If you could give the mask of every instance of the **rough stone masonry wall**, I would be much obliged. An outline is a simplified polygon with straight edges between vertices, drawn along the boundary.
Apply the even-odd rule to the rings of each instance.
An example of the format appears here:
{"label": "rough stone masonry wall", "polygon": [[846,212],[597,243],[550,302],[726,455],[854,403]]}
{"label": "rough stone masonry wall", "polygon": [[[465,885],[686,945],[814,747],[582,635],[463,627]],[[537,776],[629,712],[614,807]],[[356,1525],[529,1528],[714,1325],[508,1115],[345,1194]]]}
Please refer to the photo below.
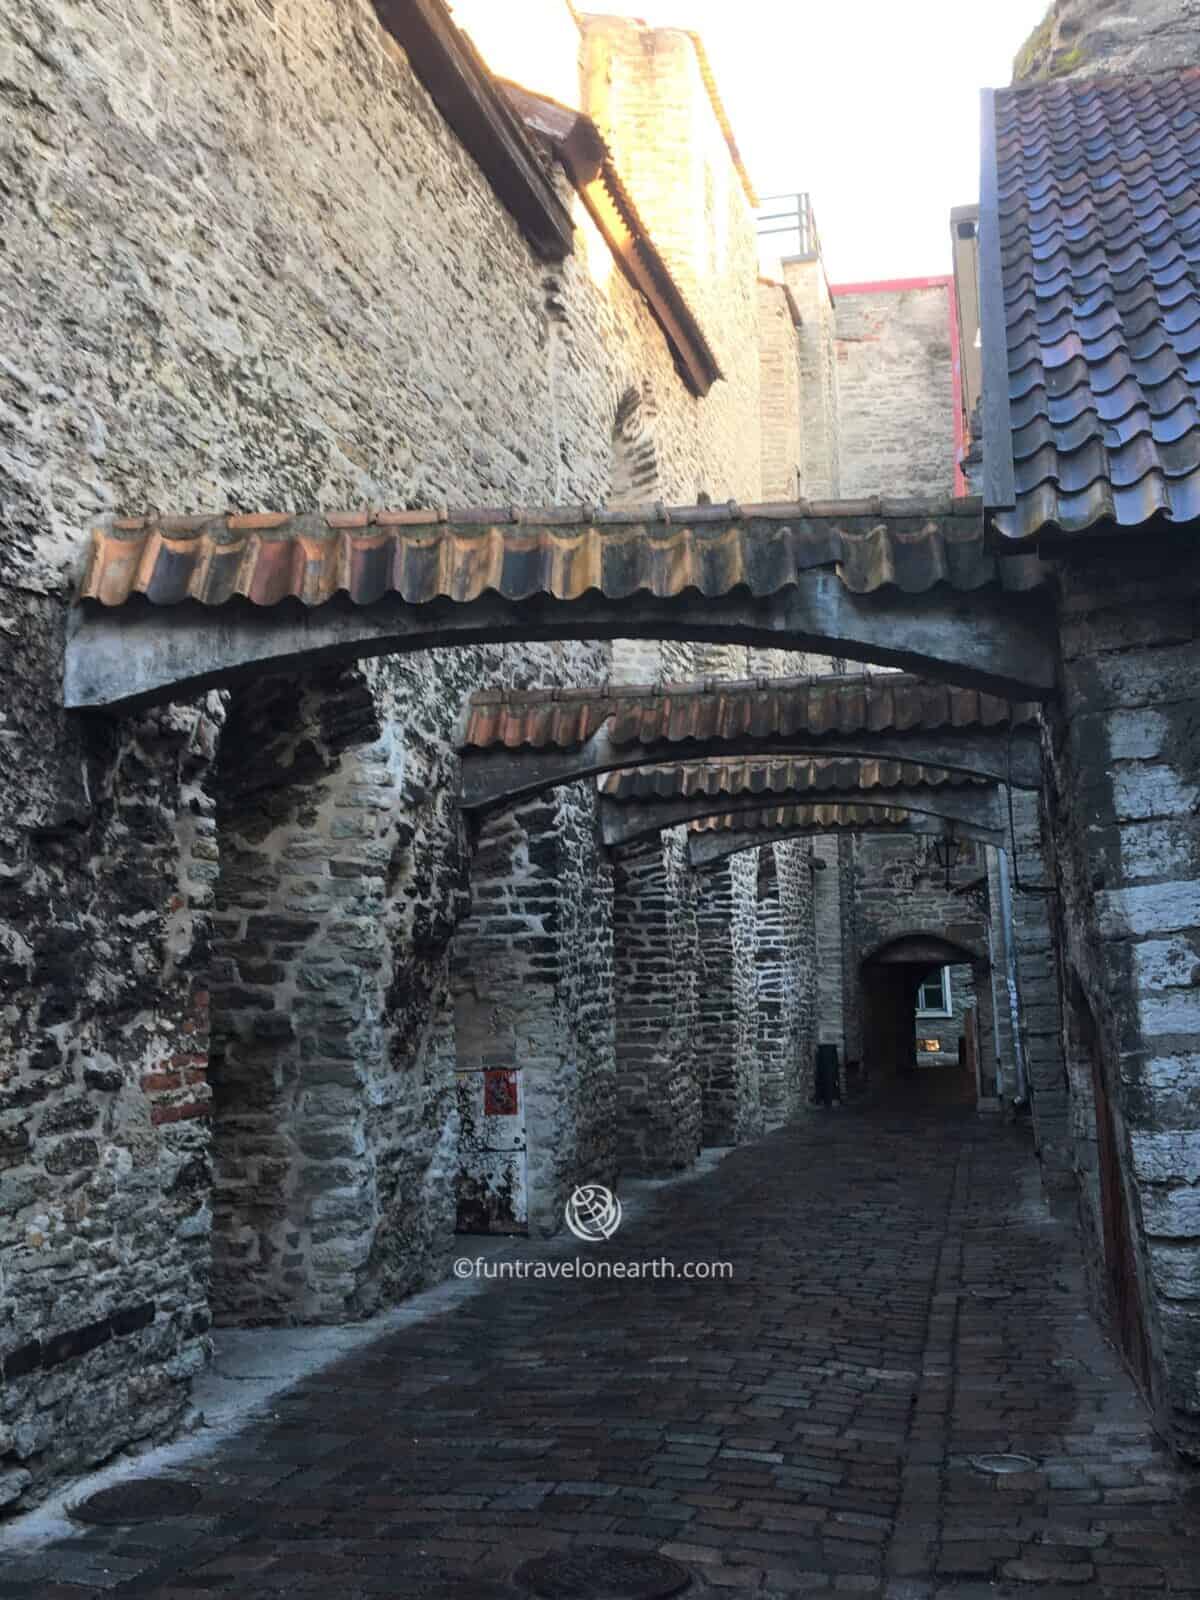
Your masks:
{"label": "rough stone masonry wall", "polygon": [[947,280],[930,287],[888,289],[854,293],[835,290],[840,479],[841,493],[848,498],[879,496],[941,497],[954,493],[955,425],[953,400],[950,297],[953,291]]}
{"label": "rough stone masonry wall", "polygon": [[701,1086],[702,1142],[705,1146],[731,1145],[761,1132],[761,1085],[758,1047],[756,955],[758,852],[747,850],[698,875],[696,911],[699,947],[697,1068]]}
{"label": "rough stone masonry wall", "polygon": [[757,1043],[762,1123],[768,1130],[793,1118],[812,1096],[816,1035],[816,945],[812,858],[806,843],[795,839],[758,850],[757,983]]}
{"label": "rough stone masonry wall", "polygon": [[[706,411],[723,448],[700,459],[684,501],[704,491],[718,501],[738,496],[750,503],[762,498],[759,455],[758,250],[754,216],[705,85],[695,44],[689,33],[616,17],[582,16],[583,105],[610,144],[617,166],[650,233],[703,330],[724,376],[711,392]],[[684,441],[660,439],[658,455],[664,475],[675,482],[696,460]]]}
{"label": "rough stone masonry wall", "polygon": [[698,1070],[697,1031],[699,944],[695,898],[697,879],[686,861],[686,830],[672,828],[654,842],[619,858],[615,867],[613,930],[615,957],[614,999],[616,1023],[618,1166],[623,1175],[667,1175],[692,1163],[702,1144],[702,1085]]}
{"label": "rough stone masonry wall", "polygon": [[121,724],[66,727],[50,672],[62,608],[49,598],[10,593],[0,643],[4,687],[0,749],[0,1146],[0,1506],[41,1489],[54,1470],[83,1470],[124,1445],[174,1427],[185,1412],[188,1380],[203,1365],[208,1325],[207,974],[216,831],[204,785],[220,720],[220,705],[150,711]]}
{"label": "rough stone masonry wall", "polygon": [[[1200,775],[1194,721],[1200,654],[1195,622],[1200,573],[1192,553],[1125,542],[1119,562],[1060,567],[1064,696],[1053,723],[1047,786],[1049,873],[1058,893],[1045,901],[1060,961],[1062,1045],[1069,1084],[1071,1148],[1093,1285],[1100,1309],[1112,1311],[1112,1262],[1103,1234],[1097,1110],[1109,1104],[1114,1151],[1110,1200],[1124,1212],[1149,1355],[1149,1385],[1165,1431],[1192,1459],[1200,1459],[1200,1101],[1196,1088],[1200,1035],[1195,1000],[1200,972],[1200,830],[1196,804]],[[1200,4],[1195,0],[1058,0],[1014,61],[1014,80],[1164,70],[1200,62]],[[1048,1014],[1052,1003],[1046,964],[1036,1009]]]}
{"label": "rough stone masonry wall", "polygon": [[[855,855],[856,921],[860,953],[865,958],[893,939],[919,933],[957,940],[970,948],[986,951],[986,893],[960,894],[944,887],[944,871],[936,861],[928,837],[901,835],[861,836]],[[956,885],[980,872],[979,863],[956,868],[951,884]]]}
{"label": "rough stone masonry wall", "polygon": [[811,841],[814,864],[813,881],[814,913],[814,956],[817,976],[815,1042],[835,1044],[839,1052],[839,1066],[844,1067],[847,1057],[844,974],[843,968],[842,887],[839,865],[839,842],[836,835],[823,835]]}
{"label": "rough stone masonry wall", "polygon": [[[987,896],[986,883],[966,894],[954,890],[981,873],[982,846],[975,845],[978,861],[955,869],[950,891],[945,888],[943,870],[937,863],[928,841],[918,836],[864,836],[859,838],[854,854],[854,983],[861,996],[863,963],[888,942],[911,935],[921,934],[946,938],[980,954],[972,973],[969,1001],[977,1009],[980,1048],[984,1062],[994,1061],[996,1052],[990,984],[988,924],[994,913]],[[968,998],[960,975],[957,995],[952,987],[955,1015],[949,1024],[960,1029]],[[916,1023],[916,1036],[939,1036],[940,1023]]]}
{"label": "rough stone masonry wall", "polygon": [[784,277],[802,316],[797,340],[801,383],[801,430],[804,443],[804,476],[800,488],[800,497],[814,500],[838,498],[845,492],[842,485],[839,404],[839,366],[835,351],[836,314],[820,257],[813,259],[794,258],[781,262]]}
{"label": "rough stone masonry wall", "polygon": [[759,319],[761,451],[762,463],[762,496],[765,501],[786,501],[798,499],[807,482],[806,445],[802,423],[804,399],[800,352],[801,328],[796,327],[788,295],[780,284],[760,280],[758,292]]}
{"label": "rough stone masonry wall", "polygon": [[1195,710],[1200,684],[1200,646],[1196,626],[1200,563],[1188,549],[1123,551],[1121,560],[1060,569],[1064,692],[1052,743],[1050,807],[1058,899],[1055,916],[1068,994],[1066,1048],[1075,1112],[1076,1164],[1102,1301],[1106,1251],[1099,1233],[1099,1152],[1090,1083],[1093,1057],[1110,1106],[1149,1346],[1156,1403],[1179,1448],[1200,1457],[1200,1079],[1200,888],[1200,749]]}
{"label": "rough stone masonry wall", "polygon": [[1061,1032],[1060,985],[1052,912],[1054,908],[1052,893],[1046,893],[1053,880],[1043,846],[1041,807],[1036,793],[1013,791],[1015,849],[1012,855],[1013,933],[1018,975],[1019,1014],[1035,1137],[1044,1185],[1052,1191],[1073,1188],[1073,1161],[1069,1114],[1069,1098]]}
{"label": "rough stone masonry wall", "polygon": [[472,865],[474,907],[455,940],[453,974],[457,1068],[462,1073],[496,1068],[520,1069],[528,1150],[529,1229],[540,1234],[557,1231],[568,1192],[579,1182],[615,1183],[617,1172],[617,1107],[614,1056],[612,875],[596,843],[593,789],[580,783],[562,788],[485,822]]}
{"label": "rough stone masonry wall", "polygon": [[[583,224],[577,254],[553,271],[538,262],[363,0],[297,0],[287,7],[183,7],[156,0],[82,10],[39,0],[0,18],[8,109],[0,154],[7,203],[0,317],[22,337],[0,380],[8,437],[1,454],[0,639],[4,643],[3,944],[11,1005],[3,1050],[0,1137],[22,1171],[0,1244],[29,1265],[4,1276],[5,1493],[35,1492],[58,1466],[82,1464],[173,1422],[186,1402],[186,1377],[204,1354],[208,1156],[202,1115],[149,1116],[155,1104],[204,1109],[193,1058],[203,1053],[193,998],[206,957],[193,926],[218,870],[203,768],[214,734],[189,710],[121,720],[111,731],[64,718],[57,703],[67,598],[89,525],[105,512],[604,499],[618,403],[635,385],[652,389],[668,494],[689,499],[699,481],[738,482],[743,454],[758,471],[753,427],[733,426],[736,373],[717,413],[684,392],[657,324]],[[479,653],[460,680],[435,659],[371,680],[388,716],[421,677],[446,697],[394,733],[401,746],[421,744],[440,785],[451,761],[447,729],[467,688],[529,674],[549,683],[595,679],[603,655],[573,647]],[[446,1026],[437,1013],[444,916],[434,911],[435,947],[412,958],[418,981],[397,989],[389,1031],[417,1061],[406,1081],[447,1077]],[[376,1182],[380,1218],[402,1202],[401,1129],[439,1099],[423,1087],[367,1124]],[[462,851],[445,805],[430,794],[416,804],[413,871],[433,884],[459,884]],[[84,1269],[94,1234],[91,1182],[137,1197],[113,1247],[114,1271]],[[364,1285],[403,1281],[401,1230],[394,1260],[364,1262]],[[62,1132],[79,1141],[71,1161],[96,1154],[94,1180],[57,1152]],[[47,1293],[37,1261],[75,1284]],[[138,1317],[153,1303],[154,1323],[129,1329],[127,1289]],[[408,913],[387,916],[398,941]]]}
{"label": "rough stone masonry wall", "polygon": [[1089,76],[1102,73],[1149,73],[1195,64],[1200,58],[1200,3],[1196,0],[1053,0],[1045,18],[1016,55],[1013,65],[1015,83],[1064,76]]}

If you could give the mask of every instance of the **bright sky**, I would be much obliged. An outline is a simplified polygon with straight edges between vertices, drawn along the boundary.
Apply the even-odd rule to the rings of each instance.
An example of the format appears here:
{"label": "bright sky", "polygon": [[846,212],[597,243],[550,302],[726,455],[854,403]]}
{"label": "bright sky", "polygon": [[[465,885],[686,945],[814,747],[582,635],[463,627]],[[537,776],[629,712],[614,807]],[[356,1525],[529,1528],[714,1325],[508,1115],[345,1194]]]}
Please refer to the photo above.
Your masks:
{"label": "bright sky", "polygon": [[[978,201],[979,89],[1008,84],[1013,56],[1047,10],[1048,0],[706,0],[627,0],[610,8],[655,24],[687,27],[702,34],[745,163],[760,195],[808,190],[812,194],[828,274],[832,283],[949,273],[949,213],[952,206]],[[593,0],[585,9],[607,9]]]}

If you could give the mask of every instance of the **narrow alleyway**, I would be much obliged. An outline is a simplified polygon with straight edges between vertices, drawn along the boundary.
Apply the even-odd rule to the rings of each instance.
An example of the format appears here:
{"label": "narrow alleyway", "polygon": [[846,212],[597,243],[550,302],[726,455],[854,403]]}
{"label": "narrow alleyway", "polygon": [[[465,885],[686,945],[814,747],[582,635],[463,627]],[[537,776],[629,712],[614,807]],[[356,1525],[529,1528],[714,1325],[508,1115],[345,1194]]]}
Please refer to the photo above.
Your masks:
{"label": "narrow alleyway", "polygon": [[[386,1337],[274,1399],[238,1438],[174,1469],[202,1491],[193,1516],[90,1531],[40,1550],[14,1549],[0,1563],[0,1595],[59,1600],[100,1593],[192,1600],[219,1594],[515,1598],[514,1571],[539,1552],[598,1545],[667,1553],[693,1573],[688,1595],[732,1591],[927,1596],[1200,1594],[1200,1503],[1154,1439],[1140,1400],[1086,1311],[1072,1228],[1046,1211],[1024,1132],[956,1110],[894,1102],[880,1109],[835,1111],[736,1151],[702,1179],[659,1190],[607,1245],[518,1244],[510,1260],[732,1261],[733,1281],[493,1282],[446,1316]],[[979,1470],[972,1457],[1015,1452],[1034,1457],[1034,1468],[1001,1477]]]}

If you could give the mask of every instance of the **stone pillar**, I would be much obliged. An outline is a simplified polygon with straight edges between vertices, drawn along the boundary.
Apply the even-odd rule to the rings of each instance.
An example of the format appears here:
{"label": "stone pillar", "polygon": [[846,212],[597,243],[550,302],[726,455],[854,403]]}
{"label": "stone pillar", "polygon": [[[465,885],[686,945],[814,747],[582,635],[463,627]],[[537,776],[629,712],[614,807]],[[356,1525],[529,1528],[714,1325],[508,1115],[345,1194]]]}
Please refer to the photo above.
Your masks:
{"label": "stone pillar", "polygon": [[358,672],[335,672],[308,679],[268,679],[233,697],[221,745],[217,782],[220,853],[213,974],[214,1200],[213,1307],[220,1322],[338,1320],[349,1315],[379,1219],[366,1127],[372,1059],[383,1051],[381,988],[386,984],[383,913],[393,777],[382,746],[375,696]]}
{"label": "stone pillar", "polygon": [[[858,842],[856,835],[838,835],[838,879],[842,944],[843,1006],[845,1048],[843,1072],[847,1063],[855,1063],[854,1077],[861,1081],[869,1065],[863,1059],[862,990],[862,941],[856,889]],[[847,1080],[846,1087],[852,1090],[854,1082]]]}
{"label": "stone pillar", "polygon": [[[185,1416],[191,1382],[208,1357],[207,1275],[209,1243],[208,943],[216,849],[207,781],[221,714],[216,696],[195,707],[172,706],[106,723],[62,727],[58,672],[40,649],[34,603],[15,616],[7,642],[21,645],[4,664],[8,698],[0,718],[28,731],[28,741],[0,740],[0,1322],[4,1330],[0,1417],[0,1508],[42,1493],[55,1473],[86,1471],[127,1446],[166,1437]],[[46,607],[57,639],[62,611]]]}
{"label": "stone pillar", "polygon": [[841,495],[838,378],[835,344],[835,311],[820,257],[787,259],[782,264],[785,281],[800,311],[801,321],[797,336],[802,402],[803,472],[802,499],[835,499]]}
{"label": "stone pillar", "polygon": [[1200,741],[1195,707],[1200,690],[1200,650],[1196,624],[1200,563],[1189,542],[1137,542],[1127,535],[1118,560],[1060,567],[1063,696],[1052,725],[1048,796],[1056,880],[1055,912],[1068,995],[1067,1064],[1082,1118],[1088,1079],[1093,1085],[1090,1129],[1076,1122],[1076,1163],[1090,1184],[1089,1166],[1098,1171],[1101,1216],[1089,1242],[1113,1310],[1114,1328],[1136,1370],[1143,1340],[1154,1399],[1179,1448],[1200,1458],[1200,1022]]}
{"label": "stone pillar", "polygon": [[1052,916],[1055,906],[1050,865],[1043,847],[1041,807],[1038,796],[1027,791],[1013,790],[1015,850],[1011,857],[1012,919],[1021,1033],[1034,1131],[1045,1186],[1052,1191],[1074,1188],[1067,1074],[1063,1054],[1058,957]]}
{"label": "stone pillar", "polygon": [[616,1182],[615,1091],[612,938],[612,875],[595,842],[595,786],[576,783],[487,820],[478,839],[471,866],[472,911],[456,937],[453,961],[454,1011],[459,1071],[497,1067],[520,1070],[527,1146],[528,1225],[531,1232],[550,1235],[561,1227],[565,1201],[577,1183],[596,1182],[611,1186]]}
{"label": "stone pillar", "polygon": [[758,851],[757,982],[757,1042],[763,1127],[770,1129],[792,1119],[812,1096],[815,1049],[815,981],[813,902],[811,856],[799,840],[764,847]]}
{"label": "stone pillar", "polygon": [[697,1062],[701,1086],[703,1145],[730,1145],[761,1132],[755,957],[757,913],[757,851],[742,852],[697,876],[697,924],[699,955]]}
{"label": "stone pillar", "polygon": [[808,477],[805,467],[805,441],[802,420],[804,396],[799,343],[803,327],[795,322],[795,299],[784,286],[761,279],[758,288],[758,335],[760,359],[762,490],[764,501],[789,501],[797,499]]}
{"label": "stone pillar", "polygon": [[701,1090],[696,1057],[698,941],[694,877],[687,864],[685,831],[673,830],[648,846],[618,860],[615,875],[613,931],[614,941],[619,1164],[623,1174],[658,1175],[680,1170],[694,1162],[701,1145]]}
{"label": "stone pillar", "polygon": [[836,836],[826,835],[812,840],[813,877],[814,955],[816,974],[816,1042],[836,1045],[843,1070],[847,1056],[842,908],[842,878],[839,862],[839,843]]}

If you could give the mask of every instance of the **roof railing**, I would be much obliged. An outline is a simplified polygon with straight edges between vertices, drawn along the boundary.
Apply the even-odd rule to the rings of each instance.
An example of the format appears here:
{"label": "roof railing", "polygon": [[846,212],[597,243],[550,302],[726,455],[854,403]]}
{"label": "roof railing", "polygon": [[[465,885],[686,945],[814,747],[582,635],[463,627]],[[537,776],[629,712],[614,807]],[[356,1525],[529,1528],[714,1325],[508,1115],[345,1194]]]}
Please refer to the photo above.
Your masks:
{"label": "roof railing", "polygon": [[816,259],[820,254],[820,242],[810,192],[804,191],[764,197],[757,211],[757,231],[760,240],[779,240],[778,246],[772,246],[773,253],[788,259]]}

